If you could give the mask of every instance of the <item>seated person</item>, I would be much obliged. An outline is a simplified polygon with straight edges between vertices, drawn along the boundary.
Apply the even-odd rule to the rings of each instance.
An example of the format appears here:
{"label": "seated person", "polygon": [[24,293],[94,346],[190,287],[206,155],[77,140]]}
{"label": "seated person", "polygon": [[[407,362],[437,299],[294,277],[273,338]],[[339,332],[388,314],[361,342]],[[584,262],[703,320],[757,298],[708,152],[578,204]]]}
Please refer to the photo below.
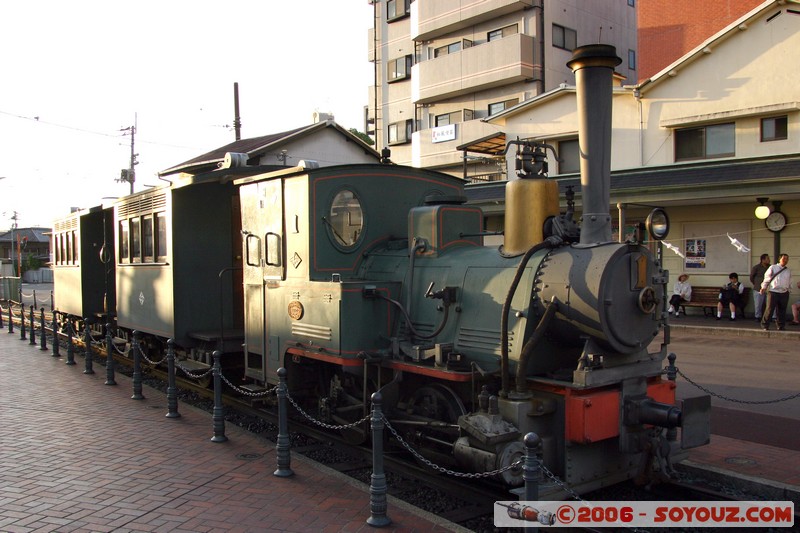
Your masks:
{"label": "seated person", "polygon": [[716,319],[720,321],[724,306],[728,306],[730,310],[730,320],[733,321],[736,319],[736,311],[737,307],[743,307],[743,297],[744,285],[739,282],[737,273],[734,272],[729,274],[729,283],[724,286],[720,292]]}
{"label": "seated person", "polygon": [[676,317],[679,315],[679,307],[682,303],[691,301],[692,287],[688,281],[689,275],[683,272],[678,278],[674,286],[674,290],[669,302],[670,306],[667,313],[674,313]]}

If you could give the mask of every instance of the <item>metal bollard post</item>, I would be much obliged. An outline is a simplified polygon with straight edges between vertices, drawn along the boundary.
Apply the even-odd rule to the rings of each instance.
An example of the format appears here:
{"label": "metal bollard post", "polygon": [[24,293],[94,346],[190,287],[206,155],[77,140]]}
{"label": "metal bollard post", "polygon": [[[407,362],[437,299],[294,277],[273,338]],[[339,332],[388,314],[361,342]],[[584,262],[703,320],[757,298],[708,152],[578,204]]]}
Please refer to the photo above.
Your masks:
{"label": "metal bollard post", "polygon": [[[541,475],[540,463],[537,456],[537,452],[541,444],[541,439],[536,433],[530,432],[525,435],[523,440],[525,448],[525,452],[523,469],[524,491],[524,500],[528,502],[533,502],[538,501],[539,497],[538,487]],[[534,533],[538,531],[538,526],[529,526],[525,528],[526,533]]]}
{"label": "metal bollard post", "polygon": [[35,322],[34,307],[32,304],[30,307],[30,334],[29,345],[36,346],[36,329]]}
{"label": "metal bollard post", "polygon": [[9,321],[8,331],[9,335],[14,333],[13,325],[14,327],[12,309],[13,305],[12,300],[9,299],[8,302],[9,307],[8,308],[8,323]]}
{"label": "metal bollard post", "polygon": [[0,328],[1,330],[4,326],[3,321],[2,311],[2,307],[0,307]]}
{"label": "metal bollard post", "polygon": [[37,290],[33,289],[33,307],[38,307],[37,302],[36,291]]}
{"label": "metal bollard post", "polygon": [[21,324],[20,331],[20,340],[24,340],[23,341],[27,339],[26,333],[25,318],[25,310],[24,305],[21,304],[20,311]]}
{"label": "metal bollard post", "polygon": [[370,483],[370,516],[366,522],[373,527],[383,527],[392,523],[387,514],[387,485],[383,462],[383,432],[384,422],[381,408],[382,400],[382,395],[377,392],[372,394],[371,399],[373,408],[371,420],[373,459],[373,470]]}
{"label": "metal bollard post", "polygon": [[286,380],[287,372],[286,368],[280,367],[277,372],[279,378],[279,382],[277,390],[279,419],[276,446],[277,469],[272,473],[278,477],[291,477],[294,473],[291,468],[290,441],[288,429],[288,412],[287,408],[288,388]]}
{"label": "metal bollard post", "polygon": [[53,311],[55,310],[54,303],[54,294],[52,290],[50,292],[50,305],[51,311]]}
{"label": "metal bollard post", "polygon": [[175,341],[171,337],[167,342],[168,381],[167,394],[168,413],[164,416],[168,418],[177,418],[181,416],[178,411],[177,390],[175,380]]}
{"label": "metal bollard post", "polygon": [[142,377],[140,355],[140,332],[137,330],[133,330],[133,339],[131,345],[131,350],[133,353],[133,357],[134,365],[132,377],[133,389],[133,394],[130,399],[141,400],[145,399],[142,393]]}
{"label": "metal bollard post", "polygon": [[58,328],[58,319],[57,321],[58,312],[52,309],[52,322],[53,340],[52,357],[60,357],[60,348]]}
{"label": "metal bollard post", "polygon": [[525,489],[524,492],[524,497],[526,501],[538,501],[539,497],[538,488],[538,484],[541,477],[541,472],[537,452],[541,444],[541,439],[536,433],[530,432],[525,435],[524,440],[524,444],[526,452],[524,461],[523,472],[523,477]]}
{"label": "metal bollard post", "polygon": [[84,374],[94,374],[93,365],[93,359],[91,347],[91,342],[92,340],[90,328],[90,320],[87,316],[84,320],[85,327],[84,330],[84,345],[85,365]]}
{"label": "metal bollard post", "polygon": [[[677,367],[675,366],[676,358],[676,353],[670,352],[667,357],[669,363],[666,368],[666,372],[668,380],[675,383],[677,376]],[[677,441],[677,437],[678,433],[677,427],[672,427],[667,429],[666,436],[667,441],[672,442]]]}
{"label": "metal bollard post", "polygon": [[221,364],[220,366],[221,351],[216,350],[212,353],[214,361],[212,369],[213,374],[214,394],[214,403],[212,419],[214,435],[211,439],[212,442],[224,442],[228,440],[225,433],[224,407],[222,403],[221,376]]}
{"label": "metal bollard post", "polygon": [[41,307],[40,310],[41,337],[40,344],[40,350],[44,351],[48,350],[46,340],[47,337],[46,332],[46,328],[44,311],[44,307]]}
{"label": "metal bollard post", "polygon": [[106,324],[106,350],[107,354],[106,361],[106,378],[105,385],[117,385],[115,378],[115,365],[113,355],[114,345],[113,347],[112,325],[110,322]]}
{"label": "metal bollard post", "polygon": [[74,359],[74,351],[73,336],[74,332],[72,320],[68,318],[67,321],[67,359],[65,364],[70,365],[75,365],[76,363]]}

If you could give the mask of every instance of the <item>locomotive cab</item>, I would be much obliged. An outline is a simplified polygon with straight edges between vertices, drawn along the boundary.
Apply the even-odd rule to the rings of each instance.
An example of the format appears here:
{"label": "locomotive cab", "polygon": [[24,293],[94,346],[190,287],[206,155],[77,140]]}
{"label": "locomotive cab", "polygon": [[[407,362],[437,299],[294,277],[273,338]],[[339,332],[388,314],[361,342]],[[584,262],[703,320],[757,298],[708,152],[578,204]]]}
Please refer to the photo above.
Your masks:
{"label": "locomotive cab", "polygon": [[460,179],[435,172],[396,166],[365,164],[316,168],[295,167],[236,180],[241,197],[244,270],[246,376],[263,383],[277,381],[275,371],[284,364],[285,354],[328,362],[346,367],[363,365],[359,355],[384,348],[393,333],[395,312],[385,300],[364,298],[364,294],[379,294],[391,299],[400,297],[401,280],[395,274],[407,260],[384,265],[384,274],[364,278],[364,262],[377,247],[405,252],[409,211],[424,204],[427,197],[445,197],[463,194],[463,185]]}

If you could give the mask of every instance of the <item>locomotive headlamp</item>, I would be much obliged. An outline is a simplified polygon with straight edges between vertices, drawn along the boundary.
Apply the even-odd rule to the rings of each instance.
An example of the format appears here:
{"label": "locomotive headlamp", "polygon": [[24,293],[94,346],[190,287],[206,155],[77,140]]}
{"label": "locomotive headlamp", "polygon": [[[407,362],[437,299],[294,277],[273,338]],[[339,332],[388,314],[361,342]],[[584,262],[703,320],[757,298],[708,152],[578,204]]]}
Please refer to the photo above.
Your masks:
{"label": "locomotive headlamp", "polygon": [[659,241],[665,239],[669,231],[669,220],[668,216],[664,210],[660,208],[656,208],[649,214],[646,220],[646,227],[651,237],[655,240]]}

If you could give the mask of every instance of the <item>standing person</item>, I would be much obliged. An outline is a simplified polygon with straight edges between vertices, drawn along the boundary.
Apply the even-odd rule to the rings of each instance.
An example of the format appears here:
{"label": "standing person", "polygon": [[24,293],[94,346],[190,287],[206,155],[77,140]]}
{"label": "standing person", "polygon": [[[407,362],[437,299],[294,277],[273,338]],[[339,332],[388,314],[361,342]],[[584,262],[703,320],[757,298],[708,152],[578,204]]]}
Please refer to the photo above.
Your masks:
{"label": "standing person", "polygon": [[724,307],[728,306],[730,310],[730,320],[733,321],[736,319],[736,307],[744,307],[743,297],[744,285],[739,282],[737,273],[734,272],[729,274],[729,283],[724,286],[721,290],[719,300],[717,307],[717,315],[716,319],[720,321]]}
{"label": "standing person", "polygon": [[679,316],[679,307],[681,303],[690,301],[691,299],[692,287],[688,281],[689,275],[683,272],[678,278],[674,286],[674,290],[669,302],[670,306],[668,310],[670,314],[674,312],[676,318]]}
{"label": "standing person", "polygon": [[770,317],[776,312],[777,318],[778,330],[785,330],[786,315],[789,298],[789,294],[791,287],[791,273],[787,266],[789,259],[788,254],[780,254],[778,263],[769,267],[766,272],[760,289],[762,293],[766,293],[767,298],[765,311],[762,316],[761,326],[765,330],[769,330]]}
{"label": "standing person", "polygon": [[752,267],[750,274],[750,280],[753,286],[754,312],[756,320],[760,322],[762,317],[766,302],[766,296],[759,290],[764,279],[764,275],[770,266],[771,262],[769,255],[765,253],[760,256],[760,262]]}
{"label": "standing person", "polygon": [[[792,325],[800,325],[800,300],[792,304],[791,310],[793,316]],[[800,289],[800,282],[797,283],[797,288]]]}

